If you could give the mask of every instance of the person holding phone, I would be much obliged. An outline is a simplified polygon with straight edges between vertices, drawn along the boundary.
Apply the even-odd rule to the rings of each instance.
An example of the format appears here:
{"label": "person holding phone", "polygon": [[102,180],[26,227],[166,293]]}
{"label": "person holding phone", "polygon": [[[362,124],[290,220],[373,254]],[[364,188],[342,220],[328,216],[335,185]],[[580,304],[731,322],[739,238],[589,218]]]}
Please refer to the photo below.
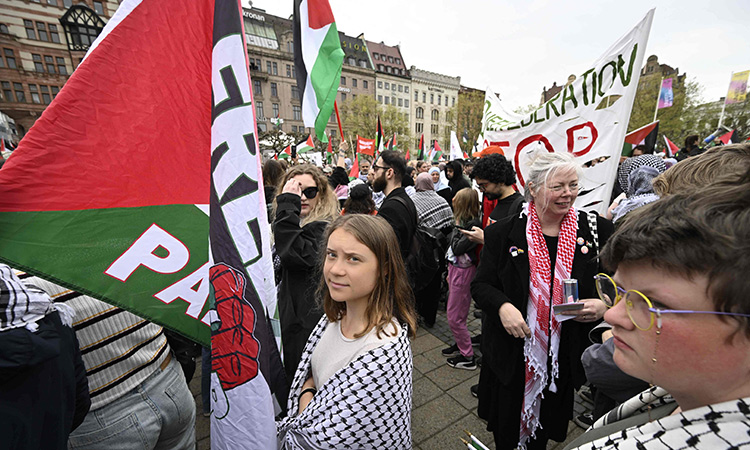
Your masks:
{"label": "person holding phone", "polygon": [[275,210],[275,219],[273,226],[274,246],[280,265],[280,281],[278,285],[278,299],[285,368],[288,383],[290,383],[300,359],[307,339],[322,315],[322,311],[316,307],[314,291],[318,279],[316,272],[316,259],[319,252],[326,226],[339,215],[339,204],[326,178],[320,169],[312,165],[305,164],[294,167],[281,179],[274,204]]}
{"label": "person holding phone", "polygon": [[[574,389],[586,381],[580,358],[588,344],[587,333],[602,317],[607,307],[596,295],[594,276],[601,272],[596,255],[613,231],[612,223],[594,214],[590,215],[573,207],[577,196],[581,167],[569,153],[545,153],[534,156],[530,164],[525,193],[526,200],[521,215],[513,215],[487,228],[484,234],[485,243],[471,292],[484,314],[482,334],[483,363],[479,383],[479,416],[488,422],[488,430],[494,432],[497,449],[513,449],[520,446],[530,449],[545,449],[548,440],[565,441],[569,421],[572,417]],[[563,303],[562,280],[578,278],[582,309],[564,313],[576,317],[561,324],[551,310],[554,305]]]}

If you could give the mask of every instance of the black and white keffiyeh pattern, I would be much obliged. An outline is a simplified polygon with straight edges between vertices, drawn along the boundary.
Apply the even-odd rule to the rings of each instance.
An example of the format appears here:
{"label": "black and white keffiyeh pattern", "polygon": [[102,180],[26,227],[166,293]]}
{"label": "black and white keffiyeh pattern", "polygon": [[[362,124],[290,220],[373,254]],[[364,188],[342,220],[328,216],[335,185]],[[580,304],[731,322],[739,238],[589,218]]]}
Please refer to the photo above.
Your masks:
{"label": "black and white keffiyeh pattern", "polygon": [[[581,450],[640,450],[661,449],[666,450],[689,449],[731,449],[750,448],[750,398],[744,398],[698,408],[667,416],[642,425],[622,430],[578,447]],[[620,420],[675,401],[662,387],[652,387],[627,401],[597,421],[591,428],[595,429]]]}
{"label": "black and white keffiyeh pattern", "polygon": [[37,330],[37,322],[51,312],[58,311],[62,322],[68,326],[72,326],[72,319],[75,312],[67,305],[53,303],[49,295],[43,290],[35,286],[24,284],[13,269],[4,264],[0,264],[0,331],[24,327],[32,332]]}
{"label": "black and white keffiyeh pattern", "polygon": [[411,449],[412,354],[406,328],[403,324],[398,339],[365,353],[337,372],[320,387],[309,404],[301,414],[296,414],[299,408],[299,395],[303,384],[310,375],[312,354],[329,322],[324,315],[309,338],[293,381],[288,404],[290,416],[276,423],[280,449]]}
{"label": "black and white keffiyeh pattern", "polygon": [[419,225],[441,229],[451,225],[453,220],[452,210],[446,201],[433,191],[417,191],[411,198],[417,211]]}

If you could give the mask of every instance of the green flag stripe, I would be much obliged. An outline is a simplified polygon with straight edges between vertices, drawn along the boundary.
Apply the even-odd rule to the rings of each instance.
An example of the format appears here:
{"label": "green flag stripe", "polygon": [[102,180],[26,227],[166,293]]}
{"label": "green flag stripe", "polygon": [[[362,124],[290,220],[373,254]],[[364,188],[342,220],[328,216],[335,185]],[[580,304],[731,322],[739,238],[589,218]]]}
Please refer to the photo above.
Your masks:
{"label": "green flag stripe", "polygon": [[316,134],[321,142],[327,142],[327,136],[325,136],[325,128],[333,111],[337,92],[340,80],[344,55],[339,39],[337,28],[334,21],[330,26],[318,52],[318,56],[309,74],[311,84],[315,93],[316,101],[319,111],[315,121],[315,128]]}

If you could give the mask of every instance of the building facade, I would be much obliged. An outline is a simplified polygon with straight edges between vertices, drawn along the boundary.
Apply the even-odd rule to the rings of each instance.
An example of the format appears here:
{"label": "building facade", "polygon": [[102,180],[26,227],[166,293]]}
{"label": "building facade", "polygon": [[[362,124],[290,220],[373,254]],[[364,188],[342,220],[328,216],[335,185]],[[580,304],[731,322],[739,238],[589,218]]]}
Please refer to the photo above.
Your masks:
{"label": "building facade", "polygon": [[433,141],[437,141],[442,149],[446,152],[450,147],[450,130],[456,131],[456,125],[455,108],[457,104],[460,87],[460,76],[454,77],[424,70],[411,66],[410,71],[413,89],[411,114],[413,118],[412,130],[415,136],[415,147],[418,143],[421,135],[424,134],[425,145],[428,149]]}
{"label": "building facade", "polygon": [[120,4],[114,0],[76,0],[74,5],[73,0],[3,0],[0,5],[0,111],[12,118],[19,138],[24,135],[59,92],[75,68],[81,61],[90,45]]}
{"label": "building facade", "polygon": [[404,115],[407,122],[411,124],[410,98],[411,94],[411,80],[399,46],[389,46],[382,42],[378,43],[366,40],[362,37],[367,47],[372,66],[375,71],[376,86],[374,95],[379,104],[386,106],[392,105],[397,108],[398,112]]}

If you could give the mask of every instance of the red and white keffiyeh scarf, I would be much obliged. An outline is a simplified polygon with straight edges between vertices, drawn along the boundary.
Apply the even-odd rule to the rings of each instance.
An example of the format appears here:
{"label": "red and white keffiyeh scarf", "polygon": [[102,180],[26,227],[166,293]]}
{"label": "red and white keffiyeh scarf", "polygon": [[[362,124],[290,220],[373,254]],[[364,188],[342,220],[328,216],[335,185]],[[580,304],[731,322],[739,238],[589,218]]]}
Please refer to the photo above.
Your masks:
{"label": "red and white keffiyeh scarf", "polygon": [[555,379],[559,377],[558,354],[561,329],[561,325],[551,313],[551,305],[563,303],[562,280],[570,278],[575,251],[576,238],[578,226],[576,208],[571,208],[562,220],[558,238],[557,253],[554,271],[553,296],[550,302],[551,269],[549,252],[544,238],[534,202],[524,204],[524,212],[528,217],[526,229],[530,273],[529,282],[529,295],[526,318],[532,335],[524,341],[525,377],[525,387],[520,426],[519,446],[524,449],[529,439],[535,436],[536,429],[540,426],[539,422],[543,389],[547,386],[550,374],[547,373],[548,357],[552,357],[550,391],[556,392]]}

